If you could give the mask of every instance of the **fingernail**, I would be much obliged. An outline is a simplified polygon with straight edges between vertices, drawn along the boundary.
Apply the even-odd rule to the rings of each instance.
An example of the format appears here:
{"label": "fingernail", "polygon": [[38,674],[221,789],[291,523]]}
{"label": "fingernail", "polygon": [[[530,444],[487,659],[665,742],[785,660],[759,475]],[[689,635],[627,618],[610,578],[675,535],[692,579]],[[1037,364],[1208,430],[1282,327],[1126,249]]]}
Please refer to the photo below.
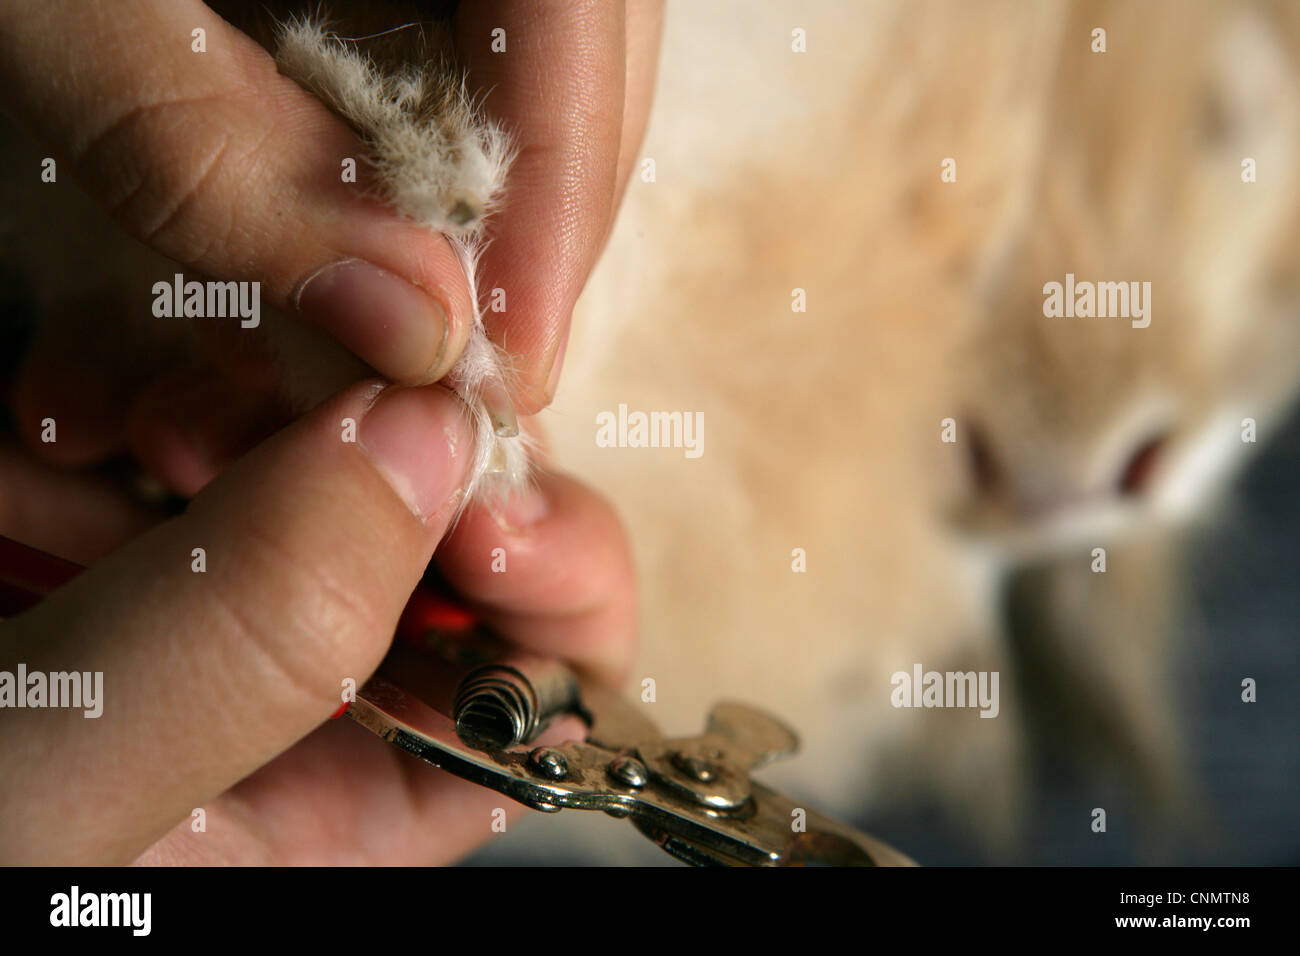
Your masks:
{"label": "fingernail", "polygon": [[518,532],[540,522],[549,513],[549,504],[541,489],[531,483],[522,488],[512,492],[506,501],[489,509],[500,527],[507,531]]}
{"label": "fingernail", "polygon": [[570,328],[566,328],[564,335],[557,352],[545,386],[545,398],[548,405],[554,399],[557,389],[569,341]]}
{"label": "fingernail", "polygon": [[304,280],[295,296],[295,306],[306,321],[320,327],[386,377],[405,384],[426,384],[438,374],[448,338],[447,310],[433,297],[402,278],[363,261],[352,259],[327,265]]}
{"label": "fingernail", "polygon": [[412,388],[391,387],[385,390],[363,418],[359,431],[359,443],[376,464],[382,474],[414,514],[424,522],[439,512],[461,487],[470,449],[461,404],[452,394],[440,387]]}
{"label": "fingernail", "polygon": [[479,397],[492,422],[494,433],[497,437],[516,437],[520,433],[516,414],[508,392],[504,384],[500,380],[493,378],[483,383]]}

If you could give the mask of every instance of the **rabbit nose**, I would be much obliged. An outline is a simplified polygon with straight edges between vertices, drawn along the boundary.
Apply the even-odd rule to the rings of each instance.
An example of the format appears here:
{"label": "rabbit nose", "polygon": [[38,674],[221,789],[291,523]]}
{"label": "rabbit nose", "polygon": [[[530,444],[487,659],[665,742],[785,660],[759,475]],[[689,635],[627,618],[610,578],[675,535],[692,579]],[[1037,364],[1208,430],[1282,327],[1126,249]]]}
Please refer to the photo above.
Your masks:
{"label": "rabbit nose", "polygon": [[1170,437],[1164,431],[1147,435],[1133,446],[1111,479],[1098,486],[1087,486],[1061,462],[1048,460],[1049,448],[1040,449],[1044,457],[1033,460],[1004,460],[980,423],[968,419],[966,423],[966,464],[971,487],[976,498],[997,505],[1021,519],[1042,519],[1091,501],[1137,498],[1148,493]]}

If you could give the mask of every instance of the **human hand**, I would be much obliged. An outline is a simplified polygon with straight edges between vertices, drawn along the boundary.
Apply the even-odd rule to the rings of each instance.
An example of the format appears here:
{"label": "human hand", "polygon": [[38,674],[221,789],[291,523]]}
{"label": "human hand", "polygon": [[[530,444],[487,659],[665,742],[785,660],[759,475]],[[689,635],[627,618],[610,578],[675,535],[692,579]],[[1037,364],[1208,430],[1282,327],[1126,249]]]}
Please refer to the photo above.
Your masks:
{"label": "human hand", "polygon": [[[407,222],[339,180],[339,158],[362,153],[353,131],[277,70],[268,53],[196,0],[138,0],[105,6],[54,0],[5,4],[0,16],[0,105],[27,128],[129,232],[189,271],[224,280],[260,281],[263,301],[331,334],[391,382],[420,385],[442,377],[460,354],[473,319],[462,270],[444,239]],[[515,357],[518,411],[528,415],[548,403],[554,392],[574,302],[603,245],[644,129],[653,81],[661,12],[658,0],[554,6],[528,0],[508,0],[464,9],[454,31],[473,84],[486,93],[486,107],[513,131],[520,149],[505,204],[490,227],[483,286],[507,290],[507,312],[489,314],[491,335]],[[189,452],[184,480],[168,482],[188,494],[217,470],[202,459],[266,416],[249,401],[211,403],[202,419],[173,428],[166,411],[176,404],[155,394],[149,415],[132,414],[144,381],[127,388],[104,372],[104,351],[74,347],[92,336],[88,325],[117,325],[99,308],[78,316],[42,341],[18,381],[18,417],[26,435],[55,407],[66,439],[59,447],[37,448],[65,463],[81,464],[127,440],[144,460]],[[156,340],[107,342],[125,369],[133,356],[156,355]],[[185,435],[196,448],[158,450],[160,432]],[[507,53],[490,52],[492,29],[507,30]],[[206,53],[191,50],[191,32],[206,30]],[[192,381],[208,372],[186,369]]]}
{"label": "human hand", "polygon": [[[350,388],[253,450],[209,484],[183,515],[148,528],[150,518],[99,480],[57,472],[8,446],[0,455],[0,480],[13,507],[0,514],[1,532],[93,566],[32,610],[0,624],[0,670],[103,672],[102,716],[89,720],[77,709],[10,709],[0,713],[0,854],[5,863],[432,863],[452,861],[491,833],[491,810],[510,801],[429,767],[345,721],[328,722],[346,677],[363,684],[389,646],[399,616],[456,508],[466,434],[458,400],[438,386],[407,390],[371,381]],[[571,480],[542,474],[535,499],[519,499],[499,518],[479,509],[468,510],[439,553],[443,573],[489,624],[524,646],[571,660],[612,681],[629,666],[635,615],[630,559],[617,520],[607,506]],[[508,571],[491,571],[492,549],[506,549]],[[205,832],[190,829],[193,809],[205,810]],[[356,442],[343,441],[345,418],[356,421]],[[194,548],[204,548],[205,571],[194,571]]]}

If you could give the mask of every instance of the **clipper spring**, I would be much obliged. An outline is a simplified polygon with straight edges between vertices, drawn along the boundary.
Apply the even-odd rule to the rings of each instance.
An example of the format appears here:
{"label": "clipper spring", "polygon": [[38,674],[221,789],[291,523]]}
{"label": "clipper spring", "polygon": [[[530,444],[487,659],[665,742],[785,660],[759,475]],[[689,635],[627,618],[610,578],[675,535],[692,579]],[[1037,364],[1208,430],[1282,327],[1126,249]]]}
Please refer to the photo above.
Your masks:
{"label": "clipper spring", "polygon": [[513,654],[497,662],[476,668],[463,679],[455,695],[453,713],[457,733],[466,744],[483,749],[500,749],[530,742],[543,730],[555,715],[571,710],[578,697],[578,684],[571,671],[559,661],[528,654]]}

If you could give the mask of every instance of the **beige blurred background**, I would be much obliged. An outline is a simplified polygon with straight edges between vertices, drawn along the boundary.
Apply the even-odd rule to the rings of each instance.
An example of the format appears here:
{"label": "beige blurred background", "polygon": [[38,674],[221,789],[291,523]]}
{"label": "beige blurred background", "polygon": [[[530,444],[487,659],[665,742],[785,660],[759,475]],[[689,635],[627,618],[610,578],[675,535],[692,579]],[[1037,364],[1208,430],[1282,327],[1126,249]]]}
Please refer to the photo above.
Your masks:
{"label": "beige blurred background", "polygon": [[[1289,3],[983,3],[670,3],[656,110],[617,231],[580,307],[559,396],[543,422],[559,463],[603,488],[626,517],[642,572],[645,624],[639,676],[657,683],[649,712],[673,733],[697,731],[712,700],[737,696],[787,718],[804,737],[804,754],[765,776],[813,803],[852,818],[926,863],[1295,862],[1296,754],[1295,562],[1297,431],[1290,414],[1300,371],[1300,21]],[[1000,715],[892,707],[890,675],[914,668],[1000,673]],[[483,860],[612,860],[619,828],[561,815],[489,850]],[[700,413],[704,439],[697,459],[676,448],[599,447],[595,422],[619,409]],[[1044,316],[1045,283],[1079,281],[1150,283],[1150,320]],[[1259,682],[1258,703],[1240,700],[1245,677]],[[1094,807],[1108,810],[1107,833],[1091,832]],[[1106,573],[1093,571],[1096,547],[1106,549]],[[1257,425],[1258,441],[1242,441],[1247,418]]]}

